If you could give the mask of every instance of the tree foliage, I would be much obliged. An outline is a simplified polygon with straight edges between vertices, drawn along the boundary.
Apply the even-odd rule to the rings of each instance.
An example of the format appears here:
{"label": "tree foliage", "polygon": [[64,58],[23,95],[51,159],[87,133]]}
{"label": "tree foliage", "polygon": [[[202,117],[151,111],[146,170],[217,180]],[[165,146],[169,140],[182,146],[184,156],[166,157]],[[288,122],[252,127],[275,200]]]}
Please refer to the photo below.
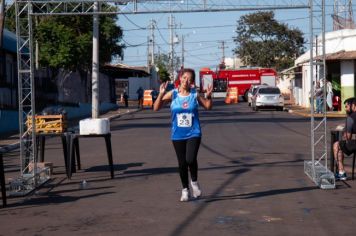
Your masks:
{"label": "tree foliage", "polygon": [[[37,17],[33,19],[34,31],[34,39],[37,40],[39,47],[39,61],[42,66],[47,66],[54,69],[64,68],[69,70],[90,71],[92,63],[92,28],[93,16],[53,16]],[[117,15],[100,16],[99,57],[100,64],[104,64],[110,62],[112,57],[122,56],[124,45],[120,43],[122,36],[122,31],[120,27],[116,25]],[[14,10],[10,9],[7,13],[5,24],[10,30],[14,30],[15,25]]]}
{"label": "tree foliage", "polygon": [[169,59],[168,55],[164,54],[160,54],[156,56],[155,57],[155,61],[158,68],[158,72],[159,76],[161,82],[165,82],[170,80],[168,69],[169,67],[168,68],[169,63]]}
{"label": "tree foliage", "polygon": [[294,64],[294,60],[304,52],[304,41],[303,34],[298,28],[291,28],[286,24],[278,22],[274,18],[274,14],[271,10],[266,12],[258,12],[242,16],[237,22],[237,26],[236,31],[237,35],[234,39],[236,46],[234,53],[240,57],[245,65],[258,66],[275,68],[279,71],[288,68]]}
{"label": "tree foliage", "polygon": [[17,31],[16,30],[16,23],[15,16],[16,18],[15,11],[15,7],[13,3],[11,6],[7,6],[9,5],[7,3],[5,8],[7,9],[5,13],[4,28],[5,28],[13,32]]}

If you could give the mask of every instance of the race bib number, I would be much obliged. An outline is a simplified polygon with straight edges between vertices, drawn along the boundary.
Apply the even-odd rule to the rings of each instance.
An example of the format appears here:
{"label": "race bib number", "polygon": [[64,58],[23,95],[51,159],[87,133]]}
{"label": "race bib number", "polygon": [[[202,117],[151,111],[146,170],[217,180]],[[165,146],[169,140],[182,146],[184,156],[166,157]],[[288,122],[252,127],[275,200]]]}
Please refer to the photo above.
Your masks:
{"label": "race bib number", "polygon": [[178,122],[177,126],[180,127],[191,127],[192,125],[192,113],[179,113],[181,114],[177,114],[177,122]]}

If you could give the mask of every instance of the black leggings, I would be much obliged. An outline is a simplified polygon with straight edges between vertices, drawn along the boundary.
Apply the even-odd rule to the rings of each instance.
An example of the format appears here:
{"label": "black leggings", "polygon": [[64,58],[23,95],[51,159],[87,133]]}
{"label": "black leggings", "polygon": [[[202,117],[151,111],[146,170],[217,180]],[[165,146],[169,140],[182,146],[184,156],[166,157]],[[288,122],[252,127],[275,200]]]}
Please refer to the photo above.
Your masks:
{"label": "black leggings", "polygon": [[178,161],[179,167],[179,172],[183,188],[189,188],[188,167],[190,172],[192,182],[193,181],[197,181],[197,175],[198,169],[197,156],[201,140],[200,136],[195,138],[191,138],[186,140],[173,140],[173,146],[174,146]]}

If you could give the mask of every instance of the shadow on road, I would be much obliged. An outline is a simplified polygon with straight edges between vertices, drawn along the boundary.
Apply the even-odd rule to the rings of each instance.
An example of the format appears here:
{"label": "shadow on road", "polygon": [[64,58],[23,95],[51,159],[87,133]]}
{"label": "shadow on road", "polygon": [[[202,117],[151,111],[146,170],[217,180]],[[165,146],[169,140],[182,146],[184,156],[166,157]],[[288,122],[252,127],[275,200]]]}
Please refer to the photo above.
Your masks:
{"label": "shadow on road", "polygon": [[[121,171],[129,169],[129,168],[142,166],[146,163],[142,162],[138,162],[136,163],[119,164],[115,164],[114,167],[114,171]],[[86,171],[84,172],[93,172],[110,171],[110,169],[108,165],[100,165],[98,166],[94,166],[84,170]]]}
{"label": "shadow on road", "polygon": [[318,187],[314,186],[310,187],[295,188],[287,189],[277,189],[259,192],[232,195],[218,196],[214,196],[206,197],[206,198],[205,202],[209,203],[219,201],[229,200],[240,199],[248,199],[265,197],[277,195],[281,194],[285,194],[298,192],[314,190],[320,189]]}
{"label": "shadow on road", "polygon": [[[29,199],[24,200],[23,202],[19,202],[11,204],[11,203],[7,205],[7,209],[12,208],[19,207],[24,208],[29,207],[46,205],[55,204],[59,204],[78,201],[78,200],[83,199],[90,198],[94,198],[99,196],[111,194],[115,194],[115,192],[111,191],[106,191],[108,192],[103,192],[85,195],[83,196],[63,196],[59,194],[54,194],[50,193],[47,195],[43,197],[37,197]],[[94,189],[96,188],[92,189],[90,190],[96,190]]]}
{"label": "shadow on road", "polygon": [[[182,235],[182,234],[187,227],[192,223],[190,222],[194,222],[194,219],[200,215],[209,204],[202,204],[191,213],[188,217],[186,217],[184,221],[176,227],[170,235],[175,236]],[[243,174],[251,170],[247,168],[242,168],[234,171],[235,174],[233,175],[229,178],[215,190],[212,196],[218,195],[221,191],[238,177]]]}

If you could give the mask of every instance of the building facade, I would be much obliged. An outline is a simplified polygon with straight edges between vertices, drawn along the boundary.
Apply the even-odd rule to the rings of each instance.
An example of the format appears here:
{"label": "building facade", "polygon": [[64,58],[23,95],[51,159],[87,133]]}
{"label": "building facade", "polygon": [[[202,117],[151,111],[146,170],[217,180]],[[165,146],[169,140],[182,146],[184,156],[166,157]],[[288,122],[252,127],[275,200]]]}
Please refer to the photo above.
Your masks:
{"label": "building facade", "polygon": [[[324,76],[327,81],[331,82],[334,96],[338,96],[343,101],[348,98],[355,96],[355,70],[356,66],[355,62],[356,56],[356,29],[344,29],[342,30],[327,32],[325,35],[326,67],[326,76],[323,75],[323,68],[319,67],[319,74],[316,73],[316,67],[313,69],[314,73],[313,78],[311,78],[310,71],[310,51],[308,51],[295,60],[295,69],[296,71],[293,83],[293,94],[295,98],[295,103],[304,107],[310,107],[310,101],[311,87],[312,83],[320,80],[322,85],[324,82]],[[314,55],[320,55],[320,52],[314,52]],[[321,37],[316,41],[320,44]]]}

